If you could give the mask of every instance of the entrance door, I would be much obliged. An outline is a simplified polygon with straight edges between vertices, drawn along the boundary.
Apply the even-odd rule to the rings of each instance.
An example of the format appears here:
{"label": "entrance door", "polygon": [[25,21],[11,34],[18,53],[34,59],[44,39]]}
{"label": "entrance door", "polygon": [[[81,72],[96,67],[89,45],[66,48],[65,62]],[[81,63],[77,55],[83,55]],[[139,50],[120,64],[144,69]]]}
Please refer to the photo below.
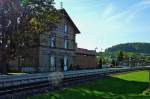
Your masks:
{"label": "entrance door", "polygon": [[60,59],[61,71],[64,71],[64,59]]}

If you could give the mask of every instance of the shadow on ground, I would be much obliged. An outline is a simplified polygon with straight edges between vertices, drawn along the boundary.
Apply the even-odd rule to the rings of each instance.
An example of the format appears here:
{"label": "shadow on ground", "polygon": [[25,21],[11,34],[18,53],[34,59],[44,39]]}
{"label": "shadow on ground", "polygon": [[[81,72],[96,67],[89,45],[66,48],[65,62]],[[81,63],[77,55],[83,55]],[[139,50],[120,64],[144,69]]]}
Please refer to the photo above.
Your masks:
{"label": "shadow on ground", "polygon": [[94,81],[86,84],[80,85],[76,87],[65,89],[64,91],[60,91],[48,93],[47,94],[32,98],[33,99],[150,99],[150,96],[146,96],[142,95],[142,92],[148,87],[148,83],[144,82],[127,81],[118,78],[110,77],[109,78],[101,80]]}

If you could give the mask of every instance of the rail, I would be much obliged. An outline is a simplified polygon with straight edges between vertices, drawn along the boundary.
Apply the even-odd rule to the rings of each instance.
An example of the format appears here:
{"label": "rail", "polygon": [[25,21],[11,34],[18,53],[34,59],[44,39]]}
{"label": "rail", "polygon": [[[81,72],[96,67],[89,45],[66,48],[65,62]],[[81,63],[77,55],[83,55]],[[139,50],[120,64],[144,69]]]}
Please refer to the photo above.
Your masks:
{"label": "rail", "polygon": [[[90,81],[94,79],[101,79],[105,77],[109,77],[107,75],[113,74],[115,73],[119,73],[131,71],[140,70],[145,70],[150,69],[150,67],[137,67],[133,68],[124,68],[112,69],[114,68],[108,69],[103,69],[85,70],[62,72],[64,73],[60,72],[37,74],[32,74],[18,75],[10,76],[0,77],[0,99],[13,99],[9,96],[13,96],[12,94],[17,93],[17,99],[20,99],[21,96],[21,99],[27,99],[22,97],[24,97],[35,94],[43,92],[45,92],[45,90],[51,90],[56,87],[55,84],[58,79],[59,83],[59,86],[57,87],[65,87],[73,85],[82,83],[83,82]],[[22,93],[22,92],[24,93],[28,93],[23,96]],[[29,90],[30,94],[28,92]],[[14,99],[16,98],[13,97],[13,98]]]}
{"label": "rail", "polygon": [[56,79],[56,78],[52,76],[57,76],[58,79],[71,78],[86,76],[93,75],[102,74],[106,74],[118,72],[122,72],[136,70],[148,69],[150,67],[136,67],[134,68],[119,68],[115,69],[111,68],[109,69],[101,69],[87,70],[71,71],[66,72],[62,72],[61,75],[57,75],[57,71],[55,74],[56,75],[50,75],[53,73],[47,73],[31,74],[16,75],[12,75],[11,77],[11,75],[3,77],[0,77],[0,88],[15,86],[23,85],[26,84],[30,84],[44,82],[48,82],[46,81],[50,82]]}

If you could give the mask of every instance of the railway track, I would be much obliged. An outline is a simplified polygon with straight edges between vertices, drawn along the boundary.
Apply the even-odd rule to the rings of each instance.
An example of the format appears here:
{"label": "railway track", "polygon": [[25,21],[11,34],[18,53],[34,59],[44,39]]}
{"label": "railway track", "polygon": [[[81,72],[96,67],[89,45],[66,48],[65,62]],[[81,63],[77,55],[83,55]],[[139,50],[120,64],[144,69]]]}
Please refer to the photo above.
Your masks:
{"label": "railway track", "polygon": [[[37,82],[33,82],[20,85],[16,85],[7,87],[1,87],[0,90],[0,99],[25,99],[29,96],[36,95],[40,93],[43,93],[48,91],[57,89],[61,89],[72,86],[83,83],[89,81],[91,81],[97,79],[102,79],[108,77],[109,77],[110,74],[122,73],[127,72],[139,70],[143,70],[148,69],[150,68],[130,68],[126,69],[119,69],[101,70],[91,70],[73,71],[63,73],[63,78],[62,75],[58,75],[56,78],[52,78],[48,76],[44,77],[45,78],[48,80],[42,80],[40,83],[40,80],[37,80]],[[57,79],[58,81],[58,83],[56,85],[55,82]],[[40,79],[39,77],[38,79]],[[41,79],[43,79],[42,77]]]}

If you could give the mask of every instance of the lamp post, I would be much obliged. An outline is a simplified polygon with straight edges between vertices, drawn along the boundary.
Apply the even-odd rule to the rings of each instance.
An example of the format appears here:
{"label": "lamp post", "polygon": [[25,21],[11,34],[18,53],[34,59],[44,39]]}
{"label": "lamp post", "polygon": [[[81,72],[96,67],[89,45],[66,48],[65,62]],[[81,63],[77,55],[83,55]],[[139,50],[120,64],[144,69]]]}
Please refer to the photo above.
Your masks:
{"label": "lamp post", "polygon": [[132,59],[130,56],[129,61],[129,67],[131,67],[131,63]]}

